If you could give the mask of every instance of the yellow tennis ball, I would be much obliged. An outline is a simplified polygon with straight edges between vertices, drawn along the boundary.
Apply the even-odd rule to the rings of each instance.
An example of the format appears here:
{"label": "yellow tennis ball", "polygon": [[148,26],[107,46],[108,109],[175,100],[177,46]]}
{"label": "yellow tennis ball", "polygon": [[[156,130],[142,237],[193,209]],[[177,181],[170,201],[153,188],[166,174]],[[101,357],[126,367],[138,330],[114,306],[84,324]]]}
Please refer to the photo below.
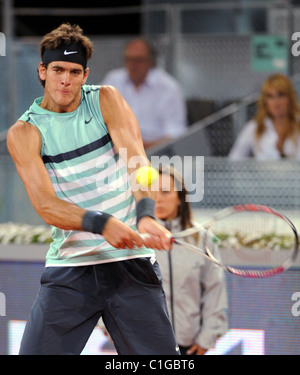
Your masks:
{"label": "yellow tennis ball", "polygon": [[139,168],[136,175],[136,181],[139,185],[144,186],[148,186],[154,183],[158,178],[159,174],[157,170],[153,168],[148,166],[144,166],[144,167]]}

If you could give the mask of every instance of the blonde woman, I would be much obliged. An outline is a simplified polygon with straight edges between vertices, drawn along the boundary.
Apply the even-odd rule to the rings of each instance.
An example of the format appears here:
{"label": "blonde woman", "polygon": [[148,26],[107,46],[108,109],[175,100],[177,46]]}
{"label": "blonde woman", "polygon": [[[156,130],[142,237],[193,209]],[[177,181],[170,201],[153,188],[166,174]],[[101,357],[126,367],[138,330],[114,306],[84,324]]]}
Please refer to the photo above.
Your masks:
{"label": "blonde woman", "polygon": [[230,160],[237,160],[246,158],[252,156],[260,160],[277,160],[285,157],[300,160],[300,113],[297,95],[292,83],[284,74],[273,74],[263,83],[258,103],[257,112],[253,120],[249,121],[245,126],[239,135],[229,154]]}

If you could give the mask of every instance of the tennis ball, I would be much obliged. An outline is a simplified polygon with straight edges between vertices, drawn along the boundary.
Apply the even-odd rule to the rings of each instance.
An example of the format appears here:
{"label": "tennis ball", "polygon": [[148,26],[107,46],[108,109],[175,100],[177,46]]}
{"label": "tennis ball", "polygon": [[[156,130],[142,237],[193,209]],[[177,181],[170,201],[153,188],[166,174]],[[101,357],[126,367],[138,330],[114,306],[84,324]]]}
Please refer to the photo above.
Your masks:
{"label": "tennis ball", "polygon": [[148,186],[152,184],[158,179],[159,175],[158,171],[157,170],[153,168],[148,166],[144,166],[144,167],[139,168],[136,175],[136,181],[139,185],[144,186]]}

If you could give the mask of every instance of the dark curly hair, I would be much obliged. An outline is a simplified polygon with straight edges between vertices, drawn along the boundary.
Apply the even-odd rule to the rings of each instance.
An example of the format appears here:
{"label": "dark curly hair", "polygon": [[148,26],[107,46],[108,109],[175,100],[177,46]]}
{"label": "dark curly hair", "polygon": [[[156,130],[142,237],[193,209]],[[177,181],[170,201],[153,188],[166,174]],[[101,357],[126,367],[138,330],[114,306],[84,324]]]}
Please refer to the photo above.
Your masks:
{"label": "dark curly hair", "polygon": [[[58,49],[61,45],[75,44],[79,44],[85,52],[86,60],[90,59],[92,55],[93,49],[93,44],[89,38],[83,34],[83,31],[79,25],[72,25],[68,23],[63,23],[57,28],[53,30],[44,36],[40,43],[40,55],[42,60],[46,48],[49,49]],[[42,86],[45,87],[45,81],[40,79]]]}

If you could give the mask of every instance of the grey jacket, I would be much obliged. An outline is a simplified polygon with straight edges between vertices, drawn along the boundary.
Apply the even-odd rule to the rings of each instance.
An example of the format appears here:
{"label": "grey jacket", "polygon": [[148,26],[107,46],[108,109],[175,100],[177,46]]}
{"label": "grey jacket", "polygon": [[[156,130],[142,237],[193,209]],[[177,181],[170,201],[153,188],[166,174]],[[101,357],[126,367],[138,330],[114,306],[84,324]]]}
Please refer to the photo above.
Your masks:
{"label": "grey jacket", "polygon": [[[178,344],[187,347],[195,343],[204,348],[208,349],[214,347],[216,341],[218,337],[226,333],[228,327],[227,318],[227,296],[224,272],[221,268],[203,257],[178,245],[174,245],[170,252],[164,251],[156,251],[156,257],[159,264],[163,278],[163,284],[169,312],[173,325]],[[178,219],[166,222],[160,221],[167,229],[174,233],[182,230]],[[191,236],[190,241],[194,240]]]}

